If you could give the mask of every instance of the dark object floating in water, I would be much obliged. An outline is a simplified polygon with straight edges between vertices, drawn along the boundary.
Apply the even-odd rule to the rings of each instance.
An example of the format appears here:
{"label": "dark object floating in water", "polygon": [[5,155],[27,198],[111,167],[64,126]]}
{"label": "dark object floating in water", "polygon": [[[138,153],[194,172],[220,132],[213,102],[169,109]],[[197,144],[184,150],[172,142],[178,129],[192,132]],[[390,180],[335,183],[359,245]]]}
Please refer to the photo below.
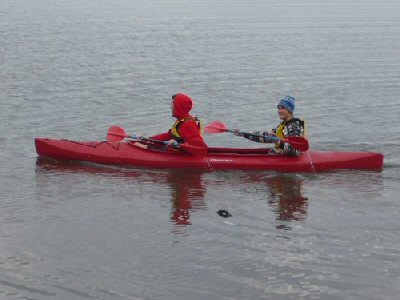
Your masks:
{"label": "dark object floating in water", "polygon": [[218,215],[225,218],[229,217],[233,217],[232,216],[227,210],[221,210],[223,209],[217,211],[217,213]]}

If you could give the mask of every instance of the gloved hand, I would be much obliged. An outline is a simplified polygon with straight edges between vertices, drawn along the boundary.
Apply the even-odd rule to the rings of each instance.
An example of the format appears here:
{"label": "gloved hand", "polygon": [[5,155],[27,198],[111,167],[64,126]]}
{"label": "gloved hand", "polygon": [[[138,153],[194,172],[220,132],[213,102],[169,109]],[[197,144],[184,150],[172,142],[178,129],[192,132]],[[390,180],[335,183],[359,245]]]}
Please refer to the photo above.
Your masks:
{"label": "gloved hand", "polygon": [[172,147],[173,148],[178,148],[179,146],[179,144],[176,140],[172,139],[168,141],[168,146]]}

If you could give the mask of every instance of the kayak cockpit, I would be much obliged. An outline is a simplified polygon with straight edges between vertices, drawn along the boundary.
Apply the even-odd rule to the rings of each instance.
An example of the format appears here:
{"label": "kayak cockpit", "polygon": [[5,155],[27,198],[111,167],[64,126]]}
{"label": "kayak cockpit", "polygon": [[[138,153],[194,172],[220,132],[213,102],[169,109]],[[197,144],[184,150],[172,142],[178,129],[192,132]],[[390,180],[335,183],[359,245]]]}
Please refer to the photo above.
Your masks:
{"label": "kayak cockpit", "polygon": [[262,154],[260,155],[272,154],[271,151],[273,149],[267,148],[227,148],[209,147],[208,150],[208,154],[236,154],[247,155]]}

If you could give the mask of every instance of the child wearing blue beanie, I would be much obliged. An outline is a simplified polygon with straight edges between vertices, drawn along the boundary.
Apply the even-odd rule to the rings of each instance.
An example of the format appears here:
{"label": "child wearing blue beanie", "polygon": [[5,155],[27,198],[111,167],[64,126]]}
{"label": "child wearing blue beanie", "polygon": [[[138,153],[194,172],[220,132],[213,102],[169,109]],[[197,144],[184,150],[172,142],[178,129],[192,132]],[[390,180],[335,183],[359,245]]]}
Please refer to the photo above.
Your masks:
{"label": "child wearing blue beanie", "polygon": [[290,136],[305,136],[305,126],[304,121],[297,118],[293,117],[293,115],[295,108],[295,98],[289,95],[280,100],[277,106],[278,110],[278,114],[281,120],[280,124],[269,132],[266,131],[262,132],[239,133],[235,133],[236,135],[245,137],[250,140],[258,142],[267,143],[275,142],[277,136],[279,139],[279,141],[275,143],[275,147],[272,151],[272,153],[283,154],[290,156],[296,156],[300,155],[300,151],[294,148],[288,143],[280,141],[286,139]]}
{"label": "child wearing blue beanie", "polygon": [[284,106],[282,107],[286,108],[292,115],[295,109],[295,98],[291,96],[285,96],[284,98],[280,100],[277,106],[279,109],[279,106]]}

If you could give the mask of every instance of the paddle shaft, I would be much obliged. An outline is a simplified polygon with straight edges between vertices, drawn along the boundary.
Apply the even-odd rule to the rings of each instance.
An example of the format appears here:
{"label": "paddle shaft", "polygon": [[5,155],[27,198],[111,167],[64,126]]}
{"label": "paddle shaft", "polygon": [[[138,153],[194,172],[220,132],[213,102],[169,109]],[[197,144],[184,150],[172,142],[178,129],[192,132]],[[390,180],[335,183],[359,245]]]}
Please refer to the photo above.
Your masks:
{"label": "paddle shaft", "polygon": [[287,143],[293,147],[293,148],[302,152],[307,151],[308,151],[309,147],[308,141],[304,137],[298,136],[289,136],[285,139],[281,139],[273,134],[263,135],[251,133],[239,131],[239,132],[243,134],[247,134],[256,138],[270,139],[269,140],[269,142],[274,143]]}
{"label": "paddle shaft", "polygon": [[281,142],[290,144],[295,149],[303,152],[308,150],[309,146],[308,141],[304,137],[298,136],[290,136],[285,139],[281,139],[275,135],[271,134],[263,135],[244,131],[236,129],[231,129],[227,128],[225,124],[219,121],[214,121],[205,127],[204,132],[209,133],[225,133],[223,132],[237,133],[240,135],[245,135],[254,137],[259,139],[262,138],[268,142],[274,143]]}
{"label": "paddle shaft", "polygon": [[[232,133],[236,133],[248,135],[256,138],[260,138],[260,137],[264,138],[265,136],[266,135],[257,134],[245,131],[234,129],[226,129],[226,132]],[[270,142],[276,142],[280,141],[284,142],[288,142],[287,140],[283,139],[279,139],[277,136],[268,134],[268,138],[272,141]]]}
{"label": "paddle shaft", "polygon": [[147,142],[160,144],[164,146],[171,147],[177,149],[181,149],[192,154],[196,156],[203,156],[207,154],[207,149],[183,143],[182,145],[177,142],[163,141],[145,137],[134,135],[128,135],[124,128],[117,126],[113,126],[108,129],[107,139],[110,141],[119,141],[125,138],[135,140],[139,142]]}
{"label": "paddle shaft", "polygon": [[132,135],[122,134],[114,132],[107,133],[115,136],[119,136],[119,137],[132,139],[140,142],[140,141],[156,143],[164,145],[168,145],[173,147],[174,148],[179,148],[179,144],[177,142],[171,144],[167,141],[156,140],[151,138],[141,137],[143,136]]}

